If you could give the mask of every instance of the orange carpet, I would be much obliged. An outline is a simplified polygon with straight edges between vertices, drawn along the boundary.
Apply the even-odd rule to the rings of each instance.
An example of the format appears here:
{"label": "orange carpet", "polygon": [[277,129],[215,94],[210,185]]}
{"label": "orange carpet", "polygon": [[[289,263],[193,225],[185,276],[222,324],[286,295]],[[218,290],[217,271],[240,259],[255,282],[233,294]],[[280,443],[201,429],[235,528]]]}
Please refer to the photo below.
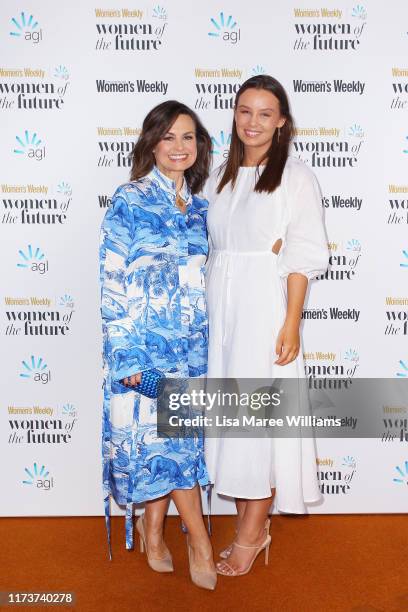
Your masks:
{"label": "orange carpet", "polygon": [[[250,574],[237,578],[219,577],[216,592],[207,592],[194,586],[189,579],[186,547],[178,518],[167,518],[166,541],[173,554],[175,574],[157,575],[147,566],[145,556],[136,551],[126,551],[124,547],[124,518],[116,517],[112,519],[113,561],[108,561],[104,518],[9,518],[0,520],[1,562],[0,591],[73,591],[77,595],[74,609],[81,612],[96,611],[204,611],[229,610],[300,612],[315,611],[389,612],[408,611],[408,527],[406,515],[311,515],[305,516],[272,516],[272,539],[269,566],[263,565],[263,556],[257,559]],[[213,518],[213,547],[217,552],[233,538],[233,518],[217,516]],[[30,606],[21,609],[41,609]]]}

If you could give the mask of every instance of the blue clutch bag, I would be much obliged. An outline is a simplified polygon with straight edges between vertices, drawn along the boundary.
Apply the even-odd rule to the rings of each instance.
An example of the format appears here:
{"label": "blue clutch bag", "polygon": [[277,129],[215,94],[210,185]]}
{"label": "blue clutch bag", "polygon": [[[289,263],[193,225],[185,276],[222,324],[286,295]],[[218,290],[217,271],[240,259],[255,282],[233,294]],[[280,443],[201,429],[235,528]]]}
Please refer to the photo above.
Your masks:
{"label": "blue clutch bag", "polygon": [[164,374],[160,371],[156,369],[151,369],[142,372],[141,377],[141,383],[135,386],[134,389],[139,393],[145,396],[153,399],[157,399],[160,389],[160,381],[165,378]]}

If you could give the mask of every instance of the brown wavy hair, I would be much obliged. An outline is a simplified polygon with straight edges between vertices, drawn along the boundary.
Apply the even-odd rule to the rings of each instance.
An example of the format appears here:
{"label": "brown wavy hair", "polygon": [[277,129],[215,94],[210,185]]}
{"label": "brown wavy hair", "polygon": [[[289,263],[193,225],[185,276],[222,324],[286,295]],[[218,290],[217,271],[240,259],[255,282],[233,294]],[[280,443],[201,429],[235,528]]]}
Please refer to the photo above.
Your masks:
{"label": "brown wavy hair", "polygon": [[[235,103],[236,110],[241,94],[248,89],[262,89],[270,92],[279,100],[280,115],[286,118],[278,139],[278,129],[275,130],[270,148],[258,164],[258,171],[260,162],[267,160],[263,173],[260,174],[254,189],[257,192],[264,192],[271,193],[280,185],[283,172],[288,156],[290,143],[294,134],[294,122],[290,112],[288,97],[284,88],[276,79],[268,75],[257,75],[244,82],[236,94]],[[217,189],[218,194],[230,181],[233,189],[244,155],[244,144],[239,140],[234,116],[232,128],[231,141],[228,158],[220,168],[220,173],[223,172],[222,177]]]}
{"label": "brown wavy hair", "polygon": [[193,194],[200,192],[209,174],[212,144],[210,136],[194,111],[184,104],[174,100],[170,100],[157,105],[148,113],[143,122],[141,134],[133,149],[131,155],[132,159],[131,180],[137,180],[147,175],[152,169],[155,163],[155,158],[153,152],[154,148],[165,135],[180,115],[188,115],[193,121],[195,125],[197,145],[197,158],[195,163],[183,173],[190,189]]}

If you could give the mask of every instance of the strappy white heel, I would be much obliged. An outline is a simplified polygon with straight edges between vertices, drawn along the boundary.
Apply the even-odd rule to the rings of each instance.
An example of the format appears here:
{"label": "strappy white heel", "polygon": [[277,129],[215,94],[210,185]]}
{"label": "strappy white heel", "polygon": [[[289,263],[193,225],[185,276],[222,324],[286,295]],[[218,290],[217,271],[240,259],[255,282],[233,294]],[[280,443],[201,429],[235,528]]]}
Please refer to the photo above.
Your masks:
{"label": "strappy white heel", "polygon": [[[230,544],[229,546],[219,553],[219,556],[223,559],[227,559],[230,555],[232,551],[232,548],[233,544]],[[270,520],[268,517],[265,522],[265,527],[266,535],[268,535],[270,528]],[[237,534],[237,529],[236,532]]]}
{"label": "strappy white heel", "polygon": [[[247,549],[254,549],[255,554],[251,561],[249,565],[246,569],[239,572],[235,570],[225,561],[217,563],[216,567],[218,573],[227,576],[239,576],[247,574],[251,569],[254,562],[258,555],[265,549],[265,565],[267,565],[269,560],[269,548],[271,540],[271,536],[268,534],[264,542],[260,546],[255,545],[249,546],[240,544],[234,541],[232,546],[236,546],[240,548]],[[225,572],[224,567],[226,570]]]}

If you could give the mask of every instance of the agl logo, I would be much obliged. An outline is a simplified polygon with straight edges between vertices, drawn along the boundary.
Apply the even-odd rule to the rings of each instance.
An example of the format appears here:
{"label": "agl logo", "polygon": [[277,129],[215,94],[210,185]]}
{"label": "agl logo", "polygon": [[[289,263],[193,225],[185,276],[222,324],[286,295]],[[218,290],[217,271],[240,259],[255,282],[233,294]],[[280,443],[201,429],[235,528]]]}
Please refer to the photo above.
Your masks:
{"label": "agl logo", "polygon": [[228,156],[229,149],[231,142],[231,132],[227,136],[222,129],[216,139],[213,135],[211,138],[212,146],[211,155],[221,155],[225,158],[229,157]]}
{"label": "agl logo", "polygon": [[33,272],[36,272],[42,275],[48,272],[49,267],[49,263],[44,254],[39,247],[33,248],[31,244],[29,244],[25,253],[21,248],[18,252],[19,254],[19,260],[16,264],[18,268],[23,269],[27,269]]}
{"label": "agl logo", "polygon": [[212,37],[219,38],[231,44],[236,44],[240,40],[241,36],[240,29],[237,28],[237,23],[230,14],[227,20],[225,19],[224,13],[220,11],[218,21],[212,17],[210,20],[214,29],[210,32],[208,32],[208,36]]}
{"label": "agl logo", "polygon": [[352,17],[365,21],[367,18],[367,13],[365,7],[362,5],[358,5],[353,8],[351,13]]}
{"label": "agl logo", "polygon": [[69,73],[67,69],[64,65],[60,65],[55,68],[54,73],[54,77],[58,78],[65,81],[69,80]]}
{"label": "agl logo", "polygon": [[65,403],[67,404],[64,404],[62,409],[62,413],[64,416],[75,417],[77,416],[77,412],[73,404],[69,403]]}
{"label": "agl logo", "polygon": [[153,8],[152,16],[155,18],[163,20],[167,20],[168,18],[166,9],[159,5],[158,5]]}
{"label": "agl logo", "polygon": [[402,484],[408,485],[408,461],[405,461],[403,466],[402,467],[398,466],[395,466],[395,469],[398,474],[398,477],[393,477],[393,482],[397,483]]}
{"label": "agl logo", "polygon": [[39,382],[42,384],[47,384],[51,379],[51,373],[49,369],[48,370],[48,365],[44,362],[42,357],[37,358],[32,354],[30,360],[25,361],[25,359],[21,362],[23,366],[23,371],[18,375],[25,380],[29,379],[35,382]]}
{"label": "agl logo", "polygon": [[396,374],[397,377],[402,378],[407,378],[408,376],[408,365],[403,360],[399,360],[399,364],[401,368]]}
{"label": "agl logo", "polygon": [[351,239],[347,241],[346,248],[347,250],[357,252],[361,252],[361,244],[359,240],[355,239]]}
{"label": "agl logo", "polygon": [[71,295],[67,294],[65,294],[59,298],[59,306],[65,307],[71,309],[75,308],[74,307],[74,301]]}
{"label": "agl logo", "polygon": [[361,125],[359,124],[354,124],[349,128],[348,133],[348,135],[357,138],[363,138],[365,134],[363,129]]}
{"label": "agl logo", "polygon": [[[20,137],[21,136],[16,135],[17,147],[13,149],[14,154],[25,156],[31,159],[38,161],[42,161],[45,157],[46,153],[45,149],[45,145],[35,132],[31,136],[29,131],[25,129],[24,136]],[[42,147],[39,145],[43,145]]]}
{"label": "agl logo", "polygon": [[42,39],[42,31],[39,27],[38,21],[34,19],[33,15],[27,16],[24,12],[20,12],[20,17],[14,17],[11,19],[12,27],[12,31],[10,31],[10,36],[15,37],[19,39],[23,39],[34,44],[38,44]]}
{"label": "agl logo", "polygon": [[45,491],[49,491],[54,485],[54,479],[51,477],[49,477],[49,472],[43,464],[39,470],[36,462],[34,462],[33,467],[29,469],[30,468],[25,467],[24,469],[29,479],[21,481],[23,484],[32,486],[38,489]]}
{"label": "agl logo", "polygon": [[266,74],[266,70],[265,69],[262,65],[258,64],[257,65],[253,67],[251,72],[250,76],[255,76],[259,75]]}

